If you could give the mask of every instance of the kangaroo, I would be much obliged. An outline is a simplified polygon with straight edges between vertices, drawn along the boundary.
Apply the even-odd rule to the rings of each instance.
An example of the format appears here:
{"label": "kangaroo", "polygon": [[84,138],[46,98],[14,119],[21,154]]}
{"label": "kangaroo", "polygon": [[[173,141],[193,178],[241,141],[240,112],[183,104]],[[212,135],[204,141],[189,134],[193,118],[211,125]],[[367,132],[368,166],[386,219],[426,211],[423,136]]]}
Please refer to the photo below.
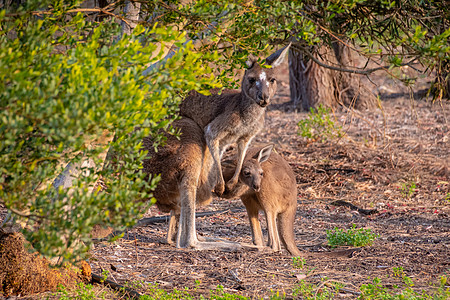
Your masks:
{"label": "kangaroo", "polygon": [[[276,82],[274,78],[276,67],[280,65],[287,52],[286,48],[274,53],[266,59],[266,63],[274,67],[264,69],[251,58],[247,63],[248,69],[244,76],[241,93],[233,91],[226,91],[220,95],[203,96],[193,92],[181,105],[180,114],[182,118],[174,122],[173,126],[181,132],[180,139],[168,135],[166,145],[155,151],[151,137],[145,138],[143,142],[143,148],[148,151],[149,158],[143,162],[143,170],[149,174],[161,174],[161,180],[154,192],[157,206],[163,211],[171,211],[171,220],[168,235],[169,242],[176,235],[176,247],[181,248],[192,247],[196,249],[232,249],[237,247],[236,243],[199,241],[196,234],[195,223],[195,205],[206,205],[211,201],[213,188],[221,195],[225,188],[220,165],[220,156],[227,145],[237,141],[239,150],[239,161],[242,166],[243,155],[251,139],[263,127],[265,107],[270,103],[270,99],[275,92]],[[179,215],[179,229],[175,230],[177,217]],[[233,181],[237,181],[238,176],[233,175]],[[213,168],[218,169],[212,173]]]}
{"label": "kangaroo", "polygon": [[[233,190],[226,190],[222,197],[227,198],[231,198],[240,197],[246,208],[250,223],[253,243],[258,246],[263,246],[263,240],[261,228],[258,218],[259,211],[263,210],[266,216],[268,235],[268,246],[275,251],[281,251],[281,245],[280,240],[292,256],[301,256],[302,254],[295,244],[293,227],[297,205],[297,192],[295,175],[287,162],[279,155],[272,151],[273,145],[269,145],[264,147],[253,147],[249,149],[245,157],[240,174],[238,183]],[[236,167],[236,163],[224,162],[223,175],[227,179],[231,177]]]}
{"label": "kangaroo", "polygon": [[277,88],[276,76],[280,65],[287,55],[290,44],[266,58],[266,64],[273,68],[264,68],[259,65],[255,58],[250,57],[247,61],[247,69],[242,80],[241,91],[225,91],[221,95],[215,94],[208,96],[202,95],[196,92],[191,92],[189,96],[183,100],[180,106],[180,115],[194,120],[204,131],[206,143],[213,158],[217,181],[213,191],[220,196],[224,192],[225,186],[220,160],[223,153],[230,144],[237,143],[237,167],[232,177],[227,183],[227,189],[233,189],[237,182],[247,148],[254,136],[258,135],[264,124],[264,117],[265,109],[269,104]]}
{"label": "kangaroo", "polygon": [[[214,177],[215,173],[211,171],[213,164],[213,160],[205,141],[203,130],[192,120],[188,118],[182,118],[173,122],[173,127],[180,131],[180,137],[166,134],[166,144],[155,151],[151,136],[144,138],[142,147],[150,153],[143,163],[143,171],[149,174],[160,174],[161,178],[153,194],[156,200],[157,207],[162,211],[171,213],[167,238],[168,243],[176,242],[176,247],[181,248],[192,247],[201,250],[213,249],[222,250],[238,249],[239,245],[235,243],[219,242],[215,243],[198,240],[195,227],[195,205],[208,205],[212,199],[212,185],[217,181]],[[177,229],[179,219],[179,231]]]}

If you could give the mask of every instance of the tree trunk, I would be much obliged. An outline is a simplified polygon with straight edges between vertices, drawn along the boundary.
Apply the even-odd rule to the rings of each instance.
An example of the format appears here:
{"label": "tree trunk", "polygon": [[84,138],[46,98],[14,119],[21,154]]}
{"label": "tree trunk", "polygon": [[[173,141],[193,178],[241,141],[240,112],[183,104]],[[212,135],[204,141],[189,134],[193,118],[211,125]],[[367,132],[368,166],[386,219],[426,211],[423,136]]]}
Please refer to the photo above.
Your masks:
{"label": "tree trunk", "polygon": [[124,13],[126,17],[127,22],[122,21],[121,24],[122,28],[121,35],[126,34],[131,35],[131,33],[136,26],[139,19],[139,15],[140,11],[141,3],[139,2],[126,1],[125,4]]}
{"label": "tree trunk", "polygon": [[450,60],[441,60],[438,65],[436,75],[436,77],[433,84],[432,92],[434,95],[434,99],[440,99],[445,98],[450,99]]}
{"label": "tree trunk", "polygon": [[[296,108],[308,111],[312,107],[317,107],[319,104],[327,107],[335,107],[342,105],[358,109],[373,109],[376,105],[376,98],[374,94],[361,84],[359,76],[355,74],[347,72],[340,72],[322,67],[306,57],[299,51],[291,47],[289,55],[289,71],[291,99]],[[339,43],[335,42],[332,48],[323,47],[318,51],[317,59],[322,61],[326,64],[339,67],[345,69],[353,69],[355,66],[353,55],[349,48]]]}

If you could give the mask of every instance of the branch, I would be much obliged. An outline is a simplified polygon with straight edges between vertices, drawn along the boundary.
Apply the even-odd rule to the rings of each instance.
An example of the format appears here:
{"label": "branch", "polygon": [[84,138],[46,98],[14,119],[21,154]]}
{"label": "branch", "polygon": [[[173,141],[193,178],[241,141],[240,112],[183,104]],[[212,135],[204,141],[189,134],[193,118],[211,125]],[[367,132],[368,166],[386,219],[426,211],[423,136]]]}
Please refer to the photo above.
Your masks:
{"label": "branch", "polygon": [[23,212],[20,211],[13,208],[6,208],[9,210],[13,213],[20,216],[26,218],[30,218],[43,219],[46,217],[38,215],[34,214],[30,214]]}
{"label": "branch", "polygon": [[[332,66],[324,63],[317,59],[308,49],[297,42],[293,42],[292,44],[292,48],[298,51],[302,52],[318,65],[325,68],[337,71],[363,75],[368,75],[376,71],[382,70],[386,71],[392,66],[388,65],[387,65],[371,69],[364,70],[356,69],[349,69],[338,67]],[[412,63],[417,60],[417,57],[408,62],[400,64],[400,66],[408,66]]]}
{"label": "branch", "polygon": [[[100,12],[114,17],[124,22],[128,25],[130,26],[130,24],[126,19],[126,18],[120,16],[113,13],[107,9],[103,8],[80,8],[78,9],[71,9],[66,11],[66,13],[90,12]],[[54,11],[32,11],[28,13],[30,13],[33,15],[39,15],[37,16],[44,15],[52,15]],[[23,13],[12,13],[10,14],[5,14],[6,17],[15,17],[20,16],[25,14]]]}

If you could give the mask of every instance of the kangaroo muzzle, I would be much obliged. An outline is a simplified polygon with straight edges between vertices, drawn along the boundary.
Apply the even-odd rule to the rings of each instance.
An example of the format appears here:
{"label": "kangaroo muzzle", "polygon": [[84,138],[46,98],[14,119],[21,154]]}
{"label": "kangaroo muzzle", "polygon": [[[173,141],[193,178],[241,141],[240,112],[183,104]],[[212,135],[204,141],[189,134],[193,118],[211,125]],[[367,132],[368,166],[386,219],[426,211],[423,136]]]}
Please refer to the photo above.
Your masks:
{"label": "kangaroo muzzle", "polygon": [[258,97],[257,101],[258,105],[262,107],[266,107],[269,103],[269,97],[268,97],[264,95],[258,95]]}
{"label": "kangaroo muzzle", "polygon": [[260,189],[260,185],[255,183],[252,184],[252,189],[256,192],[258,192]]}

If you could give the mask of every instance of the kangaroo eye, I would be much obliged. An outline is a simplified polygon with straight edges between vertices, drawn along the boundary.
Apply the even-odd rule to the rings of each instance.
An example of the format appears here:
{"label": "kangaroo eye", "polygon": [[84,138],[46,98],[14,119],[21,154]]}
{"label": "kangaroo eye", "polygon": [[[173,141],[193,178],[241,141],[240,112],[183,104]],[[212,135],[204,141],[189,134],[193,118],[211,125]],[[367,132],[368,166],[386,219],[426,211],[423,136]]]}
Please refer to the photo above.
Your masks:
{"label": "kangaroo eye", "polygon": [[250,84],[254,84],[256,81],[256,79],[254,78],[248,78],[248,80]]}
{"label": "kangaroo eye", "polygon": [[275,78],[271,78],[270,81],[272,83],[273,83],[277,80]]}
{"label": "kangaroo eye", "polygon": [[264,176],[264,172],[261,172],[260,175],[261,176],[263,177]]}
{"label": "kangaroo eye", "polygon": [[243,172],[244,176],[248,177],[252,174],[248,171],[245,171]]}

